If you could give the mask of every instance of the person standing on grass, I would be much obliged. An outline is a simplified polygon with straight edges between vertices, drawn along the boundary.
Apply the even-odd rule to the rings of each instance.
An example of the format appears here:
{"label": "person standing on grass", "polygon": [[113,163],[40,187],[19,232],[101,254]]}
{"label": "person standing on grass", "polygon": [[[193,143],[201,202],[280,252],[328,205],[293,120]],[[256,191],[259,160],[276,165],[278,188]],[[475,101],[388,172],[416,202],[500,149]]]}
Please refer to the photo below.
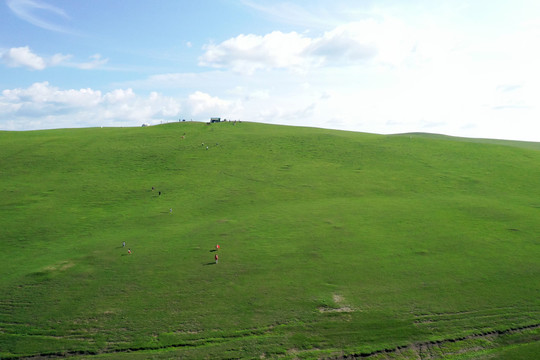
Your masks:
{"label": "person standing on grass", "polygon": [[220,247],[218,243],[216,246],[216,251],[220,249]]}
{"label": "person standing on grass", "polygon": [[218,256],[216,253],[215,258],[215,264],[218,264]]}
{"label": "person standing on grass", "polygon": [[128,249],[128,254],[131,254],[131,249]]}
{"label": "person standing on grass", "polygon": [[122,243],[122,247],[125,247],[126,244],[124,240]]}

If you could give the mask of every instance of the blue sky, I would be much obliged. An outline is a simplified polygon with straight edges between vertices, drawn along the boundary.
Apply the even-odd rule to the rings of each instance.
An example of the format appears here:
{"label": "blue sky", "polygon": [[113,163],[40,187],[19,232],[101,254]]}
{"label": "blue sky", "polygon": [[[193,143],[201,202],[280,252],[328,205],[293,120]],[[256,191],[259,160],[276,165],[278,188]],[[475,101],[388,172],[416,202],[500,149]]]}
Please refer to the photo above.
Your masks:
{"label": "blue sky", "polygon": [[254,0],[145,1],[121,0],[2,0],[0,7],[0,130],[25,130],[72,127],[129,126],[186,120],[205,121],[214,116],[248,121],[338,129],[385,134],[408,132],[426,132],[460,136],[540,141],[540,2],[533,0],[456,0],[452,1],[420,0],[334,0],[286,1]]}

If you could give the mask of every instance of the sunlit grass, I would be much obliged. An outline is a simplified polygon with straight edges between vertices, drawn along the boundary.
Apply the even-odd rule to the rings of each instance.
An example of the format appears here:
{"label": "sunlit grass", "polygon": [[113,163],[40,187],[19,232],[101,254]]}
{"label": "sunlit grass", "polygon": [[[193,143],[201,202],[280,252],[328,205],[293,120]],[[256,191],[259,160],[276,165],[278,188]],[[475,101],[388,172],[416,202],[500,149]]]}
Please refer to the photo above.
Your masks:
{"label": "sunlit grass", "polygon": [[[119,356],[127,349],[158,357],[168,353],[184,357],[256,357],[261,356],[314,357],[374,351],[419,342],[456,338],[493,329],[504,329],[540,323],[539,279],[540,151],[510,143],[482,143],[419,135],[384,136],[327,130],[244,123],[199,124],[181,123],[144,128],[56,130],[31,132],[1,132],[0,183],[3,191],[0,201],[0,356],[88,353]],[[219,264],[214,264],[215,245],[220,243]]]}

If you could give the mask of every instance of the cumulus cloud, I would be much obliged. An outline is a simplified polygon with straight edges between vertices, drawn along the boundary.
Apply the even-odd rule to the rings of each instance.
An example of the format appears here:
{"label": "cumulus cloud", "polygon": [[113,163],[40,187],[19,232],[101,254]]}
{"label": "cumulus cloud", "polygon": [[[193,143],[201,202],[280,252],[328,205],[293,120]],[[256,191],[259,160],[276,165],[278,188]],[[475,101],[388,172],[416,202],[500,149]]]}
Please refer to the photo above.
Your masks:
{"label": "cumulus cloud", "polygon": [[371,33],[374,31],[372,22],[361,22],[359,23],[352,23],[337,27],[331,31],[327,32],[321,37],[312,39],[309,45],[304,51],[307,56],[318,57],[326,62],[356,62],[372,58],[378,53],[377,44]]}
{"label": "cumulus cloud", "polygon": [[20,88],[14,89],[7,89],[2,92],[2,99],[7,102],[23,104],[22,106],[30,104],[57,104],[61,106],[86,107],[91,107],[97,105],[100,101],[102,96],[100,91],[95,91],[89,88],[77,90],[72,89],[68,90],[63,90],[50,86],[48,82],[35,83],[25,89]]}
{"label": "cumulus cloud", "polygon": [[137,126],[143,123],[158,124],[162,122],[176,121],[180,117],[198,120],[206,120],[212,116],[230,117],[242,108],[239,102],[226,100],[200,91],[196,91],[185,97],[179,98],[165,96],[157,92],[151,92],[145,96],[137,94],[132,88],[118,89],[106,92],[89,88],[63,90],[46,82],[38,82],[26,88],[5,89],[0,94],[0,128],[8,130],[20,130],[71,127],[106,126]]}
{"label": "cumulus cloud", "polygon": [[214,97],[206,93],[199,91],[197,91],[189,95],[187,102],[192,115],[197,116],[205,115],[206,117],[211,116],[218,114],[226,114],[232,112],[235,104],[229,101],[224,100],[217,97]]}
{"label": "cumulus cloud", "polygon": [[35,54],[30,50],[28,46],[23,47],[12,48],[2,53],[0,56],[2,60],[7,66],[12,67],[27,67],[34,70],[41,70],[45,69],[46,65],[45,60],[41,57]]}
{"label": "cumulus cloud", "polygon": [[229,39],[219,44],[209,44],[204,47],[205,53],[200,57],[199,65],[208,66],[219,68],[231,68],[236,71],[251,73],[259,69],[303,67],[307,65],[312,60],[302,54],[305,48],[309,46],[311,39],[305,37],[295,32],[285,33],[279,31],[275,31],[271,33],[263,36],[251,34],[245,35],[242,34],[234,38]]}
{"label": "cumulus cloud", "polygon": [[50,57],[43,57],[36,54],[27,46],[22,47],[12,48],[6,51],[0,52],[0,58],[8,67],[25,67],[34,70],[43,70],[48,67],[56,66],[60,66],[76,68],[84,70],[88,70],[100,67],[108,62],[108,59],[102,58],[100,54],[91,55],[89,62],[79,62],[71,61],[74,55],[68,55],[57,53]]}
{"label": "cumulus cloud", "polygon": [[279,31],[275,31],[263,36],[251,34],[246,35],[242,34],[217,44],[208,44],[204,46],[205,53],[199,58],[199,65],[227,69],[250,74],[257,70],[282,69],[304,70],[324,65],[333,66],[363,63],[370,61],[383,64],[398,65],[413,53],[416,44],[413,31],[397,20],[391,19],[386,19],[379,21],[372,19],[368,19],[361,21],[347,23],[336,27],[317,37],[311,37],[295,32],[283,33]]}
{"label": "cumulus cloud", "polygon": [[[153,92],[146,96],[137,95],[132,89],[118,89],[105,93],[89,88],[63,90],[53,86],[47,82],[33,83],[30,87],[3,90],[0,97],[0,127],[9,130],[44,128],[79,127],[103,125],[108,126],[135,126],[144,123],[156,123],[174,120],[182,108],[182,101]],[[12,119],[17,119],[16,124]]]}

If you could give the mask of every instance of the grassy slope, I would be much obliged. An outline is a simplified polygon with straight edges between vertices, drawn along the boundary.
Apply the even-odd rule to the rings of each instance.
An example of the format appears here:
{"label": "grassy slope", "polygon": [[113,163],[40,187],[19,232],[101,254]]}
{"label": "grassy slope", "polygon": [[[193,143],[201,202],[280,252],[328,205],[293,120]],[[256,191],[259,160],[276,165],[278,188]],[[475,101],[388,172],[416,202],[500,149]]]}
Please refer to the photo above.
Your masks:
{"label": "grassy slope", "polygon": [[[143,128],[58,130],[1,134],[0,182],[3,193],[0,199],[0,356],[84,351],[97,352],[175,346],[174,354],[195,357],[228,357],[268,355],[321,356],[325,354],[365,352],[417,342],[458,337],[474,333],[540,323],[539,277],[540,151],[517,146],[457,141],[412,135],[389,136],[245,123],[200,124],[182,123]],[[215,243],[221,244],[220,264],[212,266]],[[348,306],[353,312],[319,312]],[[127,257],[122,240],[134,251]]]}

